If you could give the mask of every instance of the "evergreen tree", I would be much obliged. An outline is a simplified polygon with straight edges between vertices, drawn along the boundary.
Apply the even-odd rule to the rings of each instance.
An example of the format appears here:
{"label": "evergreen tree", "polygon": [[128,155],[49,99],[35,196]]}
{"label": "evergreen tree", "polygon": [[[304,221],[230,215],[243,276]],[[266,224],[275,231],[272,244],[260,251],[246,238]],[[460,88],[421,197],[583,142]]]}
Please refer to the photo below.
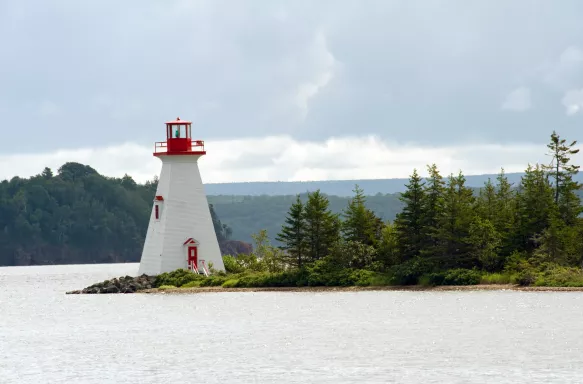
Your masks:
{"label": "evergreen tree", "polygon": [[498,209],[496,188],[490,179],[485,183],[483,188],[481,188],[479,192],[479,196],[476,203],[476,212],[481,218],[489,221],[494,222],[497,215],[497,209]]}
{"label": "evergreen tree", "polygon": [[471,258],[472,248],[469,231],[475,216],[473,210],[474,197],[471,189],[465,186],[465,178],[461,172],[456,176],[450,175],[447,184],[445,195],[444,214],[441,218],[441,222],[439,228],[438,238],[440,245],[441,255],[443,258],[444,266],[453,267],[462,267],[467,266]]}
{"label": "evergreen tree", "polygon": [[404,204],[403,211],[396,216],[395,223],[400,253],[404,261],[420,255],[421,250],[423,246],[423,239],[422,235],[423,227],[423,216],[425,201],[425,197],[424,184],[415,169],[410,177],[408,185],[406,184],[407,190],[401,194],[401,200]]}
{"label": "evergreen tree", "polygon": [[512,251],[512,238],[515,227],[515,213],[516,197],[511,185],[508,180],[503,169],[501,171],[497,177],[496,194],[495,214],[492,221],[496,230],[500,236],[500,251],[502,255],[509,255]]}
{"label": "evergreen tree", "polygon": [[366,199],[363,192],[356,184],[354,191],[355,195],[350,201],[347,207],[343,212],[344,220],[342,224],[342,231],[344,236],[344,240],[348,241],[357,242],[368,245],[375,245],[378,237],[378,221],[376,215],[370,210],[365,207]]}
{"label": "evergreen tree", "polygon": [[470,235],[469,239],[472,249],[472,255],[476,262],[476,265],[479,265],[486,270],[491,271],[501,270],[503,267],[503,258],[500,256],[499,251],[501,243],[501,237],[492,222],[488,218],[475,217],[475,218],[470,227],[469,235]]}
{"label": "evergreen tree", "polygon": [[283,244],[280,248],[286,251],[288,256],[288,263],[293,266],[300,268],[304,266],[307,251],[306,226],[304,207],[299,195],[297,195],[296,200],[291,206],[285,220],[285,223],[282,228],[276,239]]}
{"label": "evergreen tree", "polygon": [[444,213],[444,203],[445,183],[435,163],[428,167],[429,176],[424,187],[424,193],[425,197],[423,201],[422,212],[422,245],[421,254],[425,257],[432,257],[438,255],[438,240],[437,236],[439,223]]}
{"label": "evergreen tree", "polygon": [[340,234],[340,223],[338,215],[332,213],[329,209],[329,199],[318,190],[308,194],[308,200],[305,206],[305,214],[306,230],[308,234],[307,241],[308,258],[311,262],[319,260],[328,255],[332,246],[339,240]]}
{"label": "evergreen tree", "polygon": [[554,130],[551,136],[551,141],[547,146],[549,149],[549,154],[552,158],[551,164],[543,167],[554,180],[554,200],[559,210],[561,217],[568,225],[572,225],[583,210],[579,197],[574,193],[581,188],[581,185],[572,178],[578,173],[580,166],[576,165],[570,164],[571,156],[578,153],[580,149],[573,149],[577,142],[576,140],[566,145],[566,140],[561,138]]}
{"label": "evergreen tree", "polygon": [[386,269],[390,267],[399,263],[399,252],[398,235],[395,224],[387,223],[383,228],[381,232],[380,242],[379,242],[377,254],[377,261],[381,263],[382,269]]}
{"label": "evergreen tree", "polygon": [[530,164],[522,178],[517,197],[516,212],[516,219],[514,249],[520,251],[525,251],[529,252],[535,249],[536,243],[534,240],[534,235],[540,235],[548,226],[551,213],[556,206],[554,199],[553,189],[546,176],[542,167],[537,164],[534,168]]}
{"label": "evergreen tree", "polygon": [[49,167],[45,167],[42,173],[41,174],[42,177],[46,179],[50,179],[54,176],[52,171]]}

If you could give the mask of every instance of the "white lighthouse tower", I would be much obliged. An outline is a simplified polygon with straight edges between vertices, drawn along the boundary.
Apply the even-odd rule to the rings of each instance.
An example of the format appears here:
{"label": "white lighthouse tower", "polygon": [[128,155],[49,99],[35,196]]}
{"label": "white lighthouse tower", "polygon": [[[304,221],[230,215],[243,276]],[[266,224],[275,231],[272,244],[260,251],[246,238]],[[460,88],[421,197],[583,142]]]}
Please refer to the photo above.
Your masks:
{"label": "white lighthouse tower", "polygon": [[191,139],[191,122],[178,119],[166,123],[166,142],[156,142],[154,155],[163,162],[140,263],[139,274],[156,275],[182,268],[208,274],[211,262],[214,269],[224,271],[224,266],[198,166],[198,159],[206,154],[203,141]]}

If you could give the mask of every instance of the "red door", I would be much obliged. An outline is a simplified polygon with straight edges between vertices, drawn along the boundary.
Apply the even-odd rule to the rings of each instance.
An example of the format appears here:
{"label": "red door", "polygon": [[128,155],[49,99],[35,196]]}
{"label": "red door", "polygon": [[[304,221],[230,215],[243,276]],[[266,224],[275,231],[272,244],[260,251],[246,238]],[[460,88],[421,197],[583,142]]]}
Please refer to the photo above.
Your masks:
{"label": "red door", "polygon": [[188,249],[188,266],[194,265],[195,266],[198,268],[197,257],[197,247],[195,246],[189,246]]}

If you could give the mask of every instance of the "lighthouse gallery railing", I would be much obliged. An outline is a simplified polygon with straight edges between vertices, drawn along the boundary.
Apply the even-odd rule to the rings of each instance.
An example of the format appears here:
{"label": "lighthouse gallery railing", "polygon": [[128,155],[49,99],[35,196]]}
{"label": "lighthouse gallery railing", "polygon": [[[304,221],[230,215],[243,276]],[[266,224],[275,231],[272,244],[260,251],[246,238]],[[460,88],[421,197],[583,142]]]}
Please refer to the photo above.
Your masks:
{"label": "lighthouse gallery railing", "polygon": [[[190,151],[195,152],[205,152],[204,140],[191,140],[190,143]],[[162,142],[155,142],[155,146],[154,153],[164,153],[168,151],[168,144],[167,140]]]}

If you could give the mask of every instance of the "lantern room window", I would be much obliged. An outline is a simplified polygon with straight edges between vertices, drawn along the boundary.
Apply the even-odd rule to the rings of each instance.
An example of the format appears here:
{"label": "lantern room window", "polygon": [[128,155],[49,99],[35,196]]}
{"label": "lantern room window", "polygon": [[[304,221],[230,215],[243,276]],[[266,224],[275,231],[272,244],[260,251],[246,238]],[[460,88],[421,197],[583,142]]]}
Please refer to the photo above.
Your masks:
{"label": "lantern room window", "polygon": [[185,124],[174,122],[170,122],[172,123],[167,123],[167,139],[191,139],[191,123],[183,123]]}

